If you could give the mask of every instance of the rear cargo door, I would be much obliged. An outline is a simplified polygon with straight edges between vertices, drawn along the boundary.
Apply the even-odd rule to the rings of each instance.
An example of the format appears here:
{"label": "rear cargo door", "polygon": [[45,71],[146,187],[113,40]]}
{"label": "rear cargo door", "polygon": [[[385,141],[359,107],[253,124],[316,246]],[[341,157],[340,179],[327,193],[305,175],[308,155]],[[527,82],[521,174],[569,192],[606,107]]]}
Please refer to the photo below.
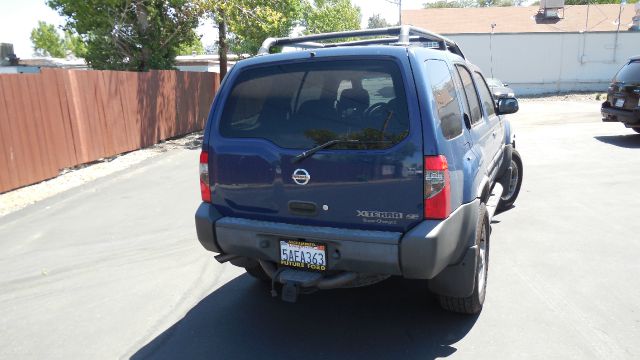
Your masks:
{"label": "rear cargo door", "polygon": [[615,77],[612,85],[613,89],[613,95],[611,101],[613,107],[629,110],[633,110],[639,106],[640,92],[640,60],[630,61],[630,62],[619,70]]}
{"label": "rear cargo door", "polygon": [[[422,139],[419,115],[411,113],[407,98],[411,90],[406,83],[411,81],[411,73],[403,72],[398,59],[334,60],[318,60],[256,67],[243,70],[235,79],[210,142],[214,184],[213,203],[225,215],[299,224],[380,230],[404,231],[422,219],[423,188],[422,175]],[[325,145],[323,149],[302,155],[306,151]]]}

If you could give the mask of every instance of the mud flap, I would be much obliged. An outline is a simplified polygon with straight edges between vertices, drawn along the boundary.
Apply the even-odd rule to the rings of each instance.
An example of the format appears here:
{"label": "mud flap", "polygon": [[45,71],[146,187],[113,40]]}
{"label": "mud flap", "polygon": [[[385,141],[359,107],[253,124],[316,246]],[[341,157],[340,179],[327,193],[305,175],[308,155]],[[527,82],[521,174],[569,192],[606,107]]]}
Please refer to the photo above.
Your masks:
{"label": "mud flap", "polygon": [[477,245],[468,248],[462,261],[457,264],[448,266],[439,274],[428,282],[430,291],[440,295],[455,297],[466,297],[471,295],[474,290],[475,276],[475,272],[477,265]]}
{"label": "mud flap", "polygon": [[506,144],[503,154],[503,158],[501,166],[497,173],[496,180],[501,183],[504,188],[508,188],[511,175],[511,165],[513,150],[513,146],[510,144]]}

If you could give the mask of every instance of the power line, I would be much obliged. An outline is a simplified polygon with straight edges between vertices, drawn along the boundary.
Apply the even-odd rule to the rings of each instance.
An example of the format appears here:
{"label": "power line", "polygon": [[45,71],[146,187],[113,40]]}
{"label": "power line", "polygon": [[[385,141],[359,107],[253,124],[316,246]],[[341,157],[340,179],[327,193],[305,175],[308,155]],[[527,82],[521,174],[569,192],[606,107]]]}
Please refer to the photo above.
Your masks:
{"label": "power line", "polygon": [[401,11],[402,5],[402,0],[384,0],[387,2],[398,6],[399,21],[399,25],[402,25],[402,15]]}

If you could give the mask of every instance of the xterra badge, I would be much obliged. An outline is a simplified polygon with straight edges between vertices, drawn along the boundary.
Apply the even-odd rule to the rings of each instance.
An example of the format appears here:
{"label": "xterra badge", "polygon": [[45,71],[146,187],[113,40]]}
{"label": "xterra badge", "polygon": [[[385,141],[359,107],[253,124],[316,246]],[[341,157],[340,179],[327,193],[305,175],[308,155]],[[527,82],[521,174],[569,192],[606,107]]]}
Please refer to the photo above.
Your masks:
{"label": "xterra badge", "polygon": [[356,216],[362,218],[362,222],[366,223],[370,223],[385,224],[394,225],[398,224],[398,221],[405,219],[410,220],[414,220],[419,218],[419,214],[406,214],[398,212],[379,211],[371,210],[356,210]]}
{"label": "xterra badge", "polygon": [[364,210],[356,210],[358,218],[359,217],[373,218],[392,219],[403,219],[404,215],[403,213],[395,212],[374,211]]}
{"label": "xterra badge", "polygon": [[310,179],[310,174],[304,169],[297,169],[292,173],[292,178],[296,184],[302,185],[306,185],[309,181]]}

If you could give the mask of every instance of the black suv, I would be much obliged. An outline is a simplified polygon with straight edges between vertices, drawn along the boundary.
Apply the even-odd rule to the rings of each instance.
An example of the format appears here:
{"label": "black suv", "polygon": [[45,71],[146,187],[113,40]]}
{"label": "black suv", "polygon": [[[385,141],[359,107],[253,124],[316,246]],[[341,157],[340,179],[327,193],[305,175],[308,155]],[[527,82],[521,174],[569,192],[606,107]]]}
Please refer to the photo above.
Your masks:
{"label": "black suv", "polygon": [[640,134],[640,106],[639,102],[640,96],[640,55],[631,58],[615,75],[609,88],[608,87],[607,99],[602,105],[601,110],[604,122],[622,122],[626,127],[631,128]]}

